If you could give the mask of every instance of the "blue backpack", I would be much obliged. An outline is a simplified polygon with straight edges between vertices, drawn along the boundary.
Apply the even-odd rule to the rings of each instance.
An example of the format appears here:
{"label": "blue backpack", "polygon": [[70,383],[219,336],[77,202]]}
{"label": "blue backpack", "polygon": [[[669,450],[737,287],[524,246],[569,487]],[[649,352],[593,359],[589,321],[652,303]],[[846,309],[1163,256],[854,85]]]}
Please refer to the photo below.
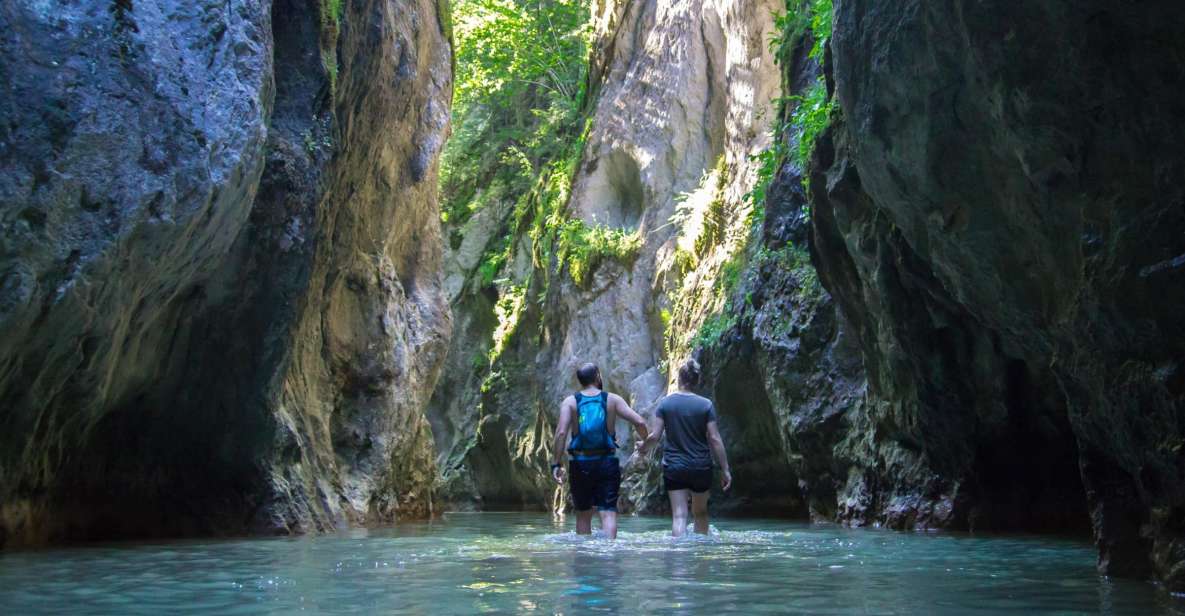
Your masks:
{"label": "blue backpack", "polygon": [[616,445],[607,425],[607,408],[608,394],[604,392],[594,396],[587,396],[577,391],[574,395],[576,406],[576,420],[569,448],[570,453],[576,451],[609,453],[616,449]]}

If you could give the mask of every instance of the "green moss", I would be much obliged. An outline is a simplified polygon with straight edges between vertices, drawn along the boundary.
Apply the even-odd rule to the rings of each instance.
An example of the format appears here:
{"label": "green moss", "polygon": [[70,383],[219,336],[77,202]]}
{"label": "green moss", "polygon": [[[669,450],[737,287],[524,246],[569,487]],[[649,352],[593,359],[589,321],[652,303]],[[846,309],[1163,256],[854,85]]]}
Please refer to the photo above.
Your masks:
{"label": "green moss", "polygon": [[674,255],[674,269],[680,279],[688,273],[692,271],[698,266],[699,260],[697,256],[693,251],[685,250],[681,248],[676,248]]}
{"label": "green moss", "polygon": [[743,251],[739,251],[722,265],[717,280],[717,285],[718,291],[723,297],[727,298],[731,297],[740,284],[742,275],[745,268],[745,257]]}
{"label": "green moss", "polygon": [[516,331],[525,306],[526,286],[509,285],[504,289],[495,307],[495,312],[498,323],[493,335],[493,345],[489,353],[489,357],[491,364],[500,357],[507,343]]}
{"label": "green moss", "polygon": [[341,22],[343,15],[343,0],[320,0],[319,6],[320,12],[321,32],[320,51],[322,63],[329,79],[331,93],[336,92],[336,83],[338,75],[338,60],[336,48],[341,28]]}
{"label": "green moss", "polygon": [[823,288],[816,271],[810,260],[808,249],[789,243],[775,251],[771,251],[763,247],[758,251],[754,260],[755,267],[759,268],[771,265],[793,272],[795,278],[798,283],[797,294],[804,299],[817,299],[823,294]]}
{"label": "green moss", "polygon": [[636,233],[627,233],[622,230],[598,225],[590,226],[577,219],[571,219],[561,224],[558,236],[557,253],[559,259],[575,283],[582,286],[589,282],[591,275],[601,263],[607,259],[612,259],[622,263],[629,263],[637,256],[642,244],[640,235]]}
{"label": "green moss", "polygon": [[725,334],[737,326],[738,320],[736,316],[730,312],[726,312],[709,316],[702,324],[691,339],[689,344],[693,348],[709,348],[718,344],[723,338]]}
{"label": "green moss", "polygon": [[703,228],[695,243],[695,254],[700,257],[706,256],[714,247],[719,245],[724,241],[728,226],[728,211],[725,193],[729,177],[729,169],[722,154],[718,159],[712,173],[715,178],[715,182],[712,199],[709,203],[704,215]]}

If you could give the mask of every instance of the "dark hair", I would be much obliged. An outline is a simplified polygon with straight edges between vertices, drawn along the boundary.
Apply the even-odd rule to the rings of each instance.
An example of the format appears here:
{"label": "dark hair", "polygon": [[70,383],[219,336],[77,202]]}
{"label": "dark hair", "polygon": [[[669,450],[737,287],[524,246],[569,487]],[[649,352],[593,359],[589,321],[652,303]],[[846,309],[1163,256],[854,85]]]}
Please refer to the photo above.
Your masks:
{"label": "dark hair", "polygon": [[587,387],[595,385],[600,388],[601,384],[599,369],[594,363],[586,363],[579,368],[576,372],[577,379],[582,386]]}
{"label": "dark hair", "polygon": [[700,364],[694,359],[689,359],[678,369],[678,382],[681,387],[690,388],[699,385],[702,375],[702,370]]}

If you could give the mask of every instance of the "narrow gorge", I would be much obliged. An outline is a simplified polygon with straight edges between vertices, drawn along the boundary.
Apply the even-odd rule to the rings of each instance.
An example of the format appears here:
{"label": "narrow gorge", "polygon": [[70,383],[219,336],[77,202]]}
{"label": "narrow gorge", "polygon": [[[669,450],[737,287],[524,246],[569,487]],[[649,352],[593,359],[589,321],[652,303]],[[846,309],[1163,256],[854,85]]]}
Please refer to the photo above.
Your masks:
{"label": "narrow gorge", "polygon": [[[577,387],[572,371],[587,360],[602,366],[606,386],[648,417],[688,356],[704,364],[737,480],[712,499],[713,512],[907,530],[1018,531],[1093,537],[1103,575],[1158,580],[1170,591],[1185,591],[1185,87],[1185,5],[1172,0],[592,0],[272,0],[170,2],[86,0],[59,7],[23,0],[0,7],[0,548],[114,538],[306,533],[431,517],[443,511],[552,511],[565,503],[548,470],[559,401]],[[659,462],[626,473],[619,506],[630,513],[666,512]]]}

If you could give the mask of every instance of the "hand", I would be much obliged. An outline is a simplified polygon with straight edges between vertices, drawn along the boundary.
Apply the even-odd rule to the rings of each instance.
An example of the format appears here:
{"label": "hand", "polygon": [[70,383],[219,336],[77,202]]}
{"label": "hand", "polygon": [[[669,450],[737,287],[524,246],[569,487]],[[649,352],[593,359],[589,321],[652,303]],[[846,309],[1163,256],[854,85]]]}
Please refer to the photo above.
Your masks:
{"label": "hand", "polygon": [[721,474],[721,486],[723,491],[727,491],[730,489],[732,481],[732,477],[729,470],[723,470]]}
{"label": "hand", "polygon": [[562,466],[557,465],[552,467],[552,476],[555,481],[560,484],[564,483],[565,475],[564,470]]}

